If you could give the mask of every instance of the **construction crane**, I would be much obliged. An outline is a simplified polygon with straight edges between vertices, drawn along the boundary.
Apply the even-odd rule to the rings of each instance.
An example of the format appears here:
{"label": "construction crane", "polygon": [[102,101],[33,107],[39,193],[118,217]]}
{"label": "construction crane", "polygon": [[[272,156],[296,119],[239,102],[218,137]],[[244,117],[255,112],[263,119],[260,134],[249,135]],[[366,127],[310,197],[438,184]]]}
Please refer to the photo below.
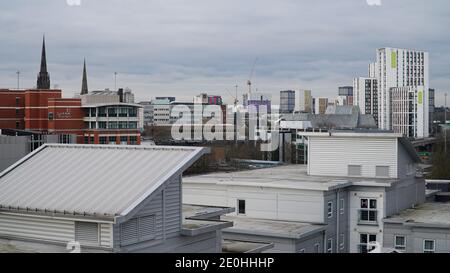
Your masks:
{"label": "construction crane", "polygon": [[255,60],[253,64],[249,78],[247,82],[247,84],[249,88],[249,94],[251,94],[252,79],[254,74],[255,67],[258,60],[258,58],[255,58]]}
{"label": "construction crane", "polygon": [[235,108],[237,106],[239,102],[238,95],[238,85],[235,85],[236,94],[235,96],[233,95],[232,94],[229,90],[230,89],[226,89],[226,90],[234,100],[234,104]]}

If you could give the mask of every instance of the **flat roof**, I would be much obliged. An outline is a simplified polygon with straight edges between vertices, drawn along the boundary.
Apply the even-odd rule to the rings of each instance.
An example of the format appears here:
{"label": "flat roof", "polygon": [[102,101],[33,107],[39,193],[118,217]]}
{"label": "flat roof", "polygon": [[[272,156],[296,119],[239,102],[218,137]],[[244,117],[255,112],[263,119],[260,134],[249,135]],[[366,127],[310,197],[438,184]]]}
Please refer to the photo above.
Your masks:
{"label": "flat roof", "polygon": [[402,223],[406,225],[410,225],[430,227],[450,227],[450,202],[445,203],[433,202],[429,202],[417,206],[414,208],[405,210],[399,214],[392,216],[388,218],[384,219],[384,222],[391,223]]}
{"label": "flat roof", "polygon": [[141,108],[144,106],[140,104],[131,103],[115,102],[111,102],[109,103],[92,103],[84,104],[83,103],[82,108],[94,108],[112,106],[125,106]]}
{"label": "flat roof", "polygon": [[24,213],[54,214],[72,216],[86,216],[111,218],[127,215],[137,206],[168,180],[179,175],[201,156],[206,153],[209,149],[194,147],[142,146],[45,144],[0,174],[0,211]]}
{"label": "flat roof", "polygon": [[195,176],[187,176],[183,178],[183,183],[190,183],[226,185],[234,185],[254,187],[262,187],[307,190],[328,191],[353,185],[370,186],[390,186],[397,179],[369,178],[330,177],[326,176],[311,176],[307,174],[307,165],[284,165],[277,167],[226,173],[224,172],[207,174]]}
{"label": "flat roof", "polygon": [[207,206],[199,205],[183,204],[182,209],[183,217],[189,219],[207,219],[224,215],[235,211],[235,208],[227,207]]}
{"label": "flat roof", "polygon": [[274,244],[269,242],[264,243],[258,242],[254,242],[238,240],[232,240],[226,239],[222,241],[222,252],[225,253],[260,253],[269,249],[273,248]]}
{"label": "flat roof", "polygon": [[246,217],[234,216],[224,216],[220,218],[225,221],[229,221],[234,223],[233,227],[223,230],[223,232],[256,235],[261,236],[276,237],[298,239],[323,231],[327,225],[302,222],[281,221],[273,220],[255,219]]}

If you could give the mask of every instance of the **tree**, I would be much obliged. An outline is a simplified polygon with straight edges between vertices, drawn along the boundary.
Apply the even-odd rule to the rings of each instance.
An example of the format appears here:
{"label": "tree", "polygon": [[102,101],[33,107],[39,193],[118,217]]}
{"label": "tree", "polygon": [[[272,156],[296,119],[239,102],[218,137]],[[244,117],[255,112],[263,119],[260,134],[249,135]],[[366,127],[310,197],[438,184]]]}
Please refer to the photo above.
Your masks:
{"label": "tree", "polygon": [[450,180],[450,145],[447,145],[447,153],[445,153],[443,138],[435,147],[433,155],[432,180],[433,179],[435,179]]}

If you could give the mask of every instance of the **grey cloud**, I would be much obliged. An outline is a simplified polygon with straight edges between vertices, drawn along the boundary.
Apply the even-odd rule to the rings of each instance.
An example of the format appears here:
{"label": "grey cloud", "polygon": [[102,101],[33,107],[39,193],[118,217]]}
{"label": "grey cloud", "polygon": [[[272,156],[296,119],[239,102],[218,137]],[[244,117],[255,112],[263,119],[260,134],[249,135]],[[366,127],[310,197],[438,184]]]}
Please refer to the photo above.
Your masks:
{"label": "grey cloud", "polygon": [[428,50],[431,55],[431,66],[432,86],[438,90],[438,102],[443,103],[442,91],[449,87],[450,81],[448,76],[450,55],[448,48],[449,38],[446,34],[449,23],[450,2],[443,0],[425,1],[419,0],[397,0],[383,1],[382,7],[369,7],[364,0],[322,0],[316,1],[302,0],[249,0],[245,1],[231,0],[83,0],[80,7],[69,7],[64,0],[16,0],[1,2],[0,7],[0,34],[3,39],[0,45],[0,82],[2,87],[15,87],[15,70],[22,70],[22,85],[30,87],[34,85],[39,62],[41,36],[45,31],[47,39],[49,66],[53,83],[58,84],[68,97],[80,89],[82,58],[87,57],[90,88],[101,89],[113,86],[113,72],[119,72],[119,84],[134,89],[138,99],[149,99],[161,92],[187,98],[201,91],[221,94],[230,99],[225,89],[232,89],[236,83],[242,86],[241,92],[245,91],[245,82],[255,58],[259,58],[254,77],[255,86],[262,91],[276,95],[279,90],[297,88],[311,88],[316,95],[333,97],[337,94],[337,85],[350,84],[354,76],[364,76],[367,72],[367,64],[375,59],[375,49],[384,46],[408,47]]}

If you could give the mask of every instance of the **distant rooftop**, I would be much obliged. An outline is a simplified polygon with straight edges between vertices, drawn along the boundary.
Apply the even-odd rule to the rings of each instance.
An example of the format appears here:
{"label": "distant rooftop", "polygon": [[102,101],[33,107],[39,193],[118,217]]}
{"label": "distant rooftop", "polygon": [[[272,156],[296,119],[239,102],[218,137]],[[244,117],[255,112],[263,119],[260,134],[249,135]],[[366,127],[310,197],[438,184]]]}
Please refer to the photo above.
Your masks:
{"label": "distant rooftop", "polygon": [[223,231],[229,233],[250,234],[254,235],[279,237],[295,239],[299,239],[310,235],[313,233],[319,232],[325,229],[326,225],[301,222],[280,221],[274,220],[253,219],[253,218],[234,216],[224,216],[220,219],[227,221],[233,221],[234,226]]}
{"label": "distant rooftop", "polygon": [[350,186],[355,184],[362,185],[388,186],[395,182],[395,179],[369,178],[330,177],[324,176],[311,176],[307,174],[307,166],[303,165],[284,165],[284,166],[269,168],[245,171],[225,173],[216,173],[194,176],[188,176],[183,178],[183,183],[198,183],[226,185],[235,185],[257,187],[280,188],[291,189],[327,191],[339,188]]}
{"label": "distant rooftop", "polygon": [[431,202],[419,205],[412,209],[408,209],[397,215],[395,215],[384,220],[385,222],[390,223],[402,223],[406,225],[430,226],[441,227],[450,227],[450,203],[445,203]]}

